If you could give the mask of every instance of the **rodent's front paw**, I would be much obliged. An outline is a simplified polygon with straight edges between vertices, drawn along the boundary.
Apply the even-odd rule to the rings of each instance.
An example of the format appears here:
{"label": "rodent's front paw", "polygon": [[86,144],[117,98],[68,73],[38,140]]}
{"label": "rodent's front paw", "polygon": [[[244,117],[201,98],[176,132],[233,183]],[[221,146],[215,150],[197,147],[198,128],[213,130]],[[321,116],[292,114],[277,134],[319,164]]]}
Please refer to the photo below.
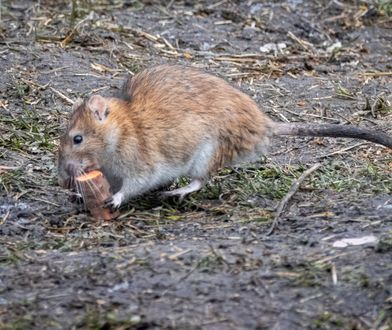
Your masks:
{"label": "rodent's front paw", "polygon": [[114,209],[115,209],[119,208],[123,201],[124,197],[124,195],[122,193],[118,192],[112,196],[112,198],[107,201],[106,205]]}

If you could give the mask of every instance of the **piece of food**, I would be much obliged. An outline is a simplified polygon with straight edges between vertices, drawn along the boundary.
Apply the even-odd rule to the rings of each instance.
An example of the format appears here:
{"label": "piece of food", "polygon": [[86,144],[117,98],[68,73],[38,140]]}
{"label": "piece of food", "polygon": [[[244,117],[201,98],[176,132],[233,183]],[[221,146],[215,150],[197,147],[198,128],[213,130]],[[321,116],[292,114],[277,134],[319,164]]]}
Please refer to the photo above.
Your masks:
{"label": "piece of food", "polygon": [[110,208],[104,207],[105,203],[112,195],[109,184],[101,171],[95,170],[82,175],[77,177],[76,180],[79,187],[79,191],[83,192],[83,197],[86,207],[94,218],[98,220],[110,220],[118,216],[118,212],[111,212]]}
{"label": "piece of food", "polygon": [[103,176],[103,174],[102,172],[97,170],[93,170],[93,171],[87,173],[83,175],[78,176],[76,179],[77,181],[82,182],[95,179],[100,176]]}

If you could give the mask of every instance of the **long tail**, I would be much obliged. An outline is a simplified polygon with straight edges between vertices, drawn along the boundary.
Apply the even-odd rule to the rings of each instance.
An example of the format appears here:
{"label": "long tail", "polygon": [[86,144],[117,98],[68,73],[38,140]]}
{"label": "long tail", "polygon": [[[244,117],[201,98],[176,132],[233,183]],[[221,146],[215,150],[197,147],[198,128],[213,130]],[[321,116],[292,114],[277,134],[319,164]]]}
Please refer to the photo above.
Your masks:
{"label": "long tail", "polygon": [[274,128],[274,133],[277,135],[308,136],[335,137],[354,138],[366,140],[383,145],[392,149],[392,137],[379,131],[375,131],[350,125],[330,124],[314,124],[292,123],[275,123]]}

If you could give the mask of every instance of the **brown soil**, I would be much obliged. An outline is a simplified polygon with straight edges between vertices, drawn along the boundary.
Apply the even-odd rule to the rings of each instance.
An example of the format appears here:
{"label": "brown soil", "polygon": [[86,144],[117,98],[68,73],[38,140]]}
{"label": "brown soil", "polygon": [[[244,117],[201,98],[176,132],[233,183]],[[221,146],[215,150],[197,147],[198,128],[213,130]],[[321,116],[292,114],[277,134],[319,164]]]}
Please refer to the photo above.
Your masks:
{"label": "brown soil", "polygon": [[[99,92],[105,95],[116,93],[127,76],[158,63],[178,63],[195,66],[224,78],[256,99],[265,111],[276,120],[341,123],[351,123],[392,133],[392,65],[392,21],[385,8],[369,5],[370,1],[161,1],[18,1],[0,1],[0,119],[0,329],[392,329],[392,152],[371,143],[340,139],[285,138],[275,140],[267,161],[235,169],[225,169],[202,190],[181,203],[174,200],[161,202],[156,193],[143,196],[121,209],[121,216],[115,221],[99,222],[90,218],[82,208],[69,201],[69,193],[56,185],[56,152],[59,134],[64,128],[72,100]],[[285,208],[276,231],[267,236],[277,205],[304,170],[320,161],[322,166],[307,178]],[[332,244],[344,238],[358,238],[374,235],[375,243],[339,248]],[[260,46],[283,43],[285,48],[261,53]],[[335,51],[328,48],[339,43]]]}

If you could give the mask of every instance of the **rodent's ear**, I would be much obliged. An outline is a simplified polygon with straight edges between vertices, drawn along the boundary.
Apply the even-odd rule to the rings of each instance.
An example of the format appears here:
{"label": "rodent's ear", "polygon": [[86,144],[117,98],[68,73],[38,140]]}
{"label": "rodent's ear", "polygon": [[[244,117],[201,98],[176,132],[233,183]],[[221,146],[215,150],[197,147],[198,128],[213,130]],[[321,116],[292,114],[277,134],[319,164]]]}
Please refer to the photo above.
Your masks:
{"label": "rodent's ear", "polygon": [[93,114],[96,119],[101,122],[105,121],[109,113],[109,110],[105,98],[99,95],[95,95],[91,96],[87,103],[87,106]]}
{"label": "rodent's ear", "polygon": [[82,105],[83,101],[83,99],[79,98],[73,103],[72,108],[72,112],[74,111]]}

